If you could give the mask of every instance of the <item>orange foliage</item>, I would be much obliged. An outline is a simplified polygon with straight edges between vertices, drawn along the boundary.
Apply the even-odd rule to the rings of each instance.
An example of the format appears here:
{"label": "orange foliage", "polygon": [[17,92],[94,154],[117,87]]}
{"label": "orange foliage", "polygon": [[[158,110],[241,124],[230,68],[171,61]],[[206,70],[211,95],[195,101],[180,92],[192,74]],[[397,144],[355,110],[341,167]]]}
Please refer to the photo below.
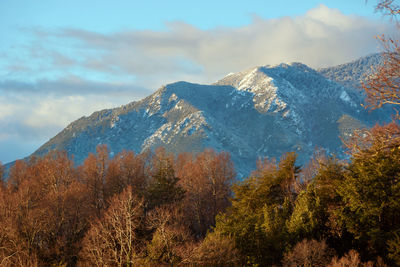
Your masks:
{"label": "orange foliage", "polygon": [[75,169],[72,162],[65,153],[49,153],[45,158],[37,159],[29,164],[20,162],[13,167],[10,174],[9,188],[4,188],[1,193],[3,198],[1,202],[0,231],[0,254],[7,260],[5,265],[35,266],[45,263],[66,263],[70,264],[75,262],[80,240],[86,230],[86,219],[88,215],[85,198],[87,194],[82,186],[77,182]]}
{"label": "orange foliage", "polygon": [[354,132],[353,137],[348,140],[344,143],[348,150],[348,153],[355,158],[366,159],[375,156],[379,153],[386,153],[391,151],[394,149],[400,149],[400,126],[396,123],[393,122],[385,125],[378,125],[374,126],[371,130],[367,131],[363,130],[363,131]]}
{"label": "orange foliage", "polygon": [[107,188],[107,195],[112,196],[115,194],[121,193],[127,186],[131,186],[134,193],[139,195],[143,193],[146,186],[146,163],[143,155],[135,155],[133,151],[123,151],[117,155],[110,161],[106,178]]}
{"label": "orange foliage", "polygon": [[189,229],[199,237],[203,236],[215,223],[215,216],[229,205],[230,185],[236,175],[229,154],[207,150],[195,156],[191,154],[181,154],[178,158],[161,148],[152,153],[147,153],[136,155],[132,152],[123,151],[110,160],[108,148],[104,145],[97,147],[97,154],[89,154],[83,165],[76,168],[65,152],[52,152],[41,158],[35,157],[27,161],[17,161],[10,171],[8,180],[0,186],[0,266],[14,266],[77,265],[100,265],[129,264],[137,265],[158,263],[175,264],[188,259],[194,246],[193,237]]}
{"label": "orange foliage", "polygon": [[[383,55],[384,57],[384,62],[382,66],[378,67],[374,70],[373,74],[367,77],[367,81],[362,83],[362,85],[367,95],[366,101],[367,103],[367,107],[376,108],[380,108],[382,105],[387,104],[400,105],[400,45],[399,40],[388,38],[382,35],[377,38],[382,42],[385,51]],[[396,18],[400,13],[400,7],[394,4],[394,0],[380,0],[377,6],[377,10],[381,11],[385,14]]]}
{"label": "orange foliage", "polygon": [[106,181],[106,177],[109,161],[109,153],[106,145],[99,145],[96,149],[97,153],[95,154],[90,153],[84,162],[81,168],[81,173],[83,182],[86,186],[88,191],[89,196],[90,206],[96,211],[96,215],[100,216],[101,212],[105,207],[106,202],[105,197]]}
{"label": "orange foliage", "polygon": [[230,186],[235,176],[234,166],[230,158],[229,154],[224,152],[218,153],[212,150],[206,150],[195,157],[191,154],[183,154],[178,157],[178,162],[181,169],[177,171],[177,175],[181,178],[180,183],[186,192],[184,203],[187,216],[191,221],[191,228],[198,234],[204,235],[209,228],[215,224],[215,216],[219,213],[224,211],[230,204],[229,199],[231,195]]}

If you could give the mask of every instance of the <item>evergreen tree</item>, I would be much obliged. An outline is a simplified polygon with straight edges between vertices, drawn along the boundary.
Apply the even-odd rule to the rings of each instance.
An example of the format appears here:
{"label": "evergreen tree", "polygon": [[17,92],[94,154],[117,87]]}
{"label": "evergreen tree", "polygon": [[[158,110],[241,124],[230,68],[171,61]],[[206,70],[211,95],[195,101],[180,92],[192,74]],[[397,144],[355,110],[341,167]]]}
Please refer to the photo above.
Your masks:
{"label": "evergreen tree", "polygon": [[400,230],[400,126],[394,123],[383,126],[375,126],[372,130],[365,134],[356,138],[348,145],[351,149],[352,160],[345,175],[344,181],[339,187],[339,192],[344,202],[344,206],[341,213],[341,217],[347,228],[359,242],[361,249],[365,247],[365,251],[361,251],[363,256],[373,257],[379,255],[387,255],[388,251],[388,243]]}
{"label": "evergreen tree", "polygon": [[234,197],[232,201],[232,206],[226,214],[217,217],[216,231],[234,238],[238,249],[242,255],[245,255],[242,264],[260,266],[266,266],[279,263],[288,240],[286,222],[289,218],[293,208],[293,204],[296,196],[293,189],[293,186],[300,169],[295,164],[296,154],[292,153],[288,153],[283,157],[278,165],[273,161],[265,161],[251,177],[233,187]]}
{"label": "evergreen tree", "polygon": [[158,206],[175,203],[183,199],[185,193],[181,186],[178,185],[179,178],[175,177],[175,172],[173,166],[173,160],[172,155],[167,154],[164,149],[158,149],[153,158],[151,174],[152,175],[150,183],[146,190],[146,200],[148,209],[152,209]]}

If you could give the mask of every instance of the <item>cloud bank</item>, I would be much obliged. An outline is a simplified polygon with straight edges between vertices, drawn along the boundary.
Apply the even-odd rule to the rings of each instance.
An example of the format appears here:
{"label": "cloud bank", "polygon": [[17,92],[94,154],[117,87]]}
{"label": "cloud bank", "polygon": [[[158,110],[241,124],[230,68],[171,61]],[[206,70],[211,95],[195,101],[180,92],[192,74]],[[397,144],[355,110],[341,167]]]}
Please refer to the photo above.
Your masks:
{"label": "cloud bank", "polygon": [[28,83],[12,81],[8,81],[0,82],[0,161],[4,163],[27,156],[32,153],[41,145],[52,137],[74,120],[84,116],[90,115],[94,111],[126,104],[132,100],[139,99],[151,93],[150,90],[132,85],[119,85],[95,82],[81,81],[69,81],[65,80],[53,81],[44,80],[33,83]]}
{"label": "cloud bank", "polygon": [[314,67],[328,66],[342,63],[379,50],[379,44],[374,38],[377,34],[394,32],[392,28],[386,24],[361,17],[344,15],[338,10],[321,5],[298,17],[285,17],[277,19],[265,19],[255,16],[251,24],[236,28],[216,28],[209,30],[203,30],[182,22],[168,22],[164,31],[134,30],[108,34],[102,34],[76,29],[65,29],[54,31],[35,31],[36,37],[47,43],[58,41],[69,43],[73,52],[82,56],[73,58],[59,51],[50,51],[39,53],[48,55],[52,63],[51,67],[66,68],[73,66],[100,73],[134,75],[138,85],[150,87],[177,80],[192,79],[202,82],[213,82],[229,71],[239,71],[253,66],[298,61]]}
{"label": "cloud bank", "polygon": [[345,15],[338,10],[321,5],[300,16],[275,19],[267,19],[255,16],[250,24],[235,28],[219,27],[208,30],[203,30],[183,22],[168,22],[165,29],[160,31],[144,30],[129,30],[107,34],[102,34],[79,29],[24,29],[31,37],[30,42],[14,49],[21,53],[1,53],[5,61],[0,67],[0,161],[10,160],[4,156],[1,145],[9,139],[34,140],[38,143],[48,139],[72,121],[95,110],[122,104],[143,97],[163,84],[181,80],[203,83],[211,83],[231,72],[241,71],[254,66],[298,61],[315,68],[341,64],[380,50],[380,45],[373,37],[381,33],[390,34],[394,32],[394,27],[382,21],[371,20],[363,17]]}

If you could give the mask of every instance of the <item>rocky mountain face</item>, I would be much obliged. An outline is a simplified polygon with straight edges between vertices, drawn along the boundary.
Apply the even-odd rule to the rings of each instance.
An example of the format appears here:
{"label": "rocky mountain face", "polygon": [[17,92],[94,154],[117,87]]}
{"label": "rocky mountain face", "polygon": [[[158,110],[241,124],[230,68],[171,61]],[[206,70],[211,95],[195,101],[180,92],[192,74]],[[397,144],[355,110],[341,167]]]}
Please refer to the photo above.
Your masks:
{"label": "rocky mountain face", "polygon": [[312,154],[316,147],[324,148],[329,152],[342,156],[342,146],[340,136],[347,138],[356,127],[369,127],[379,121],[390,119],[390,111],[381,110],[370,114],[360,106],[363,100],[362,92],[355,88],[364,73],[371,68],[365,64],[379,64],[379,58],[375,63],[365,58],[359,61],[335,67],[323,69],[317,71],[299,63],[257,67],[243,72],[229,75],[211,85],[203,85],[184,82],[178,82],[164,86],[143,100],[113,109],[98,111],[87,117],[83,117],[72,123],[36,151],[33,155],[42,155],[52,150],[65,150],[74,157],[76,163],[80,164],[100,144],[107,144],[112,156],[124,149],[133,150],[138,153],[144,150],[163,146],[169,151],[176,153],[187,151],[199,152],[207,147],[230,152],[239,176],[247,175],[254,168],[257,159],[265,157],[280,157],[284,152],[295,151],[299,154],[299,162],[304,163]]}

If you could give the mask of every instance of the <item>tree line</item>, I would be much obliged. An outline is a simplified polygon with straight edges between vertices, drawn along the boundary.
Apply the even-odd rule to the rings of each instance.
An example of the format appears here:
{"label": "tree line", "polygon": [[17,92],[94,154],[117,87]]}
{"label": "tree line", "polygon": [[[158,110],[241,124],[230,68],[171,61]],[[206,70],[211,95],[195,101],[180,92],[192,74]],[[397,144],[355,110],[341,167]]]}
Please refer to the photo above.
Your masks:
{"label": "tree line", "polygon": [[41,158],[31,158],[29,162],[17,161],[10,171],[7,181],[2,181],[0,188],[0,266],[36,266],[59,265],[105,266],[124,265],[132,266],[161,263],[175,263],[185,258],[186,246],[193,245],[201,239],[215,222],[215,216],[229,205],[230,185],[236,175],[229,154],[207,150],[197,155],[186,153],[175,157],[163,149],[136,155],[131,151],[125,151],[110,159],[106,145],[97,146],[97,153],[89,155],[81,166],[75,168],[72,160],[63,152],[53,152]]}
{"label": "tree line", "polygon": [[373,129],[356,134],[346,142],[350,159],[344,162],[319,151],[306,166],[296,166],[296,153],[286,153],[280,160],[270,159],[260,160],[251,175],[242,181],[236,181],[234,167],[228,153],[206,150],[200,154],[185,153],[175,156],[161,149],[136,155],[131,151],[123,151],[111,159],[106,145],[98,145],[96,154],[90,154],[81,166],[76,167],[65,152],[53,152],[41,158],[33,157],[27,162],[18,160],[10,171],[8,179],[2,182],[0,188],[0,266],[7,266],[387,266],[400,266],[400,126],[395,122],[385,125],[377,125]]}

